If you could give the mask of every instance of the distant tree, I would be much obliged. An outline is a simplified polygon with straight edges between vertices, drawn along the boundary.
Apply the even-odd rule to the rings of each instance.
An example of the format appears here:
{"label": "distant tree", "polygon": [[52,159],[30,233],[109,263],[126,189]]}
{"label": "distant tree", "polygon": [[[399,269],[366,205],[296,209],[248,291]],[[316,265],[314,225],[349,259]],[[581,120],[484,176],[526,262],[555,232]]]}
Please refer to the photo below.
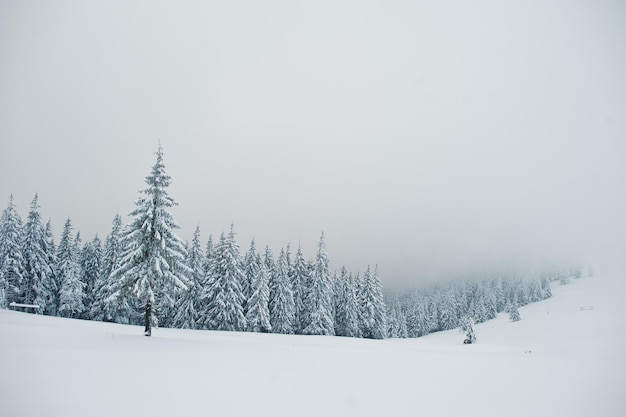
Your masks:
{"label": "distant tree", "polygon": [[402,311],[398,296],[394,296],[389,304],[387,308],[387,337],[394,338],[408,338],[407,323],[406,317],[403,311]]}
{"label": "distant tree", "polygon": [[30,209],[24,230],[24,236],[23,251],[25,271],[21,289],[21,302],[28,304],[35,304],[40,306],[40,310],[49,314],[54,314],[54,303],[53,294],[57,289],[53,279],[49,253],[44,229],[39,211],[38,197],[36,194],[31,203]]}
{"label": "distant tree", "polygon": [[310,278],[309,286],[305,301],[305,306],[308,318],[307,326],[303,330],[303,334],[318,335],[334,335],[333,310],[333,285],[328,266],[328,257],[326,251],[324,239],[324,234],[322,233],[318,247],[317,257],[314,266],[313,272]]}
{"label": "distant tree", "polygon": [[120,239],[123,249],[119,266],[112,274],[113,281],[116,286],[113,296],[118,297],[131,293],[145,304],[145,336],[151,336],[151,311],[157,295],[172,299],[176,291],[187,289],[187,277],[192,271],[184,264],[187,255],[184,242],[173,232],[179,227],[167,209],[177,204],[166,192],[166,187],[170,185],[171,177],[165,173],[165,166],[163,162],[163,151],[160,145],[157,152],[157,159],[150,175],[145,178],[148,188],[144,189],[136,203],[137,208],[129,214],[135,218],[128,226]]}
{"label": "distant tree", "polygon": [[266,333],[272,331],[269,312],[269,279],[266,266],[261,259],[260,255],[256,254],[255,262],[249,262],[250,296],[247,305],[246,317],[249,331]]}
{"label": "distant tree", "polygon": [[219,242],[214,249],[214,259],[208,272],[211,278],[207,280],[210,286],[206,288],[202,297],[208,307],[203,316],[203,325],[210,330],[245,331],[247,324],[243,309],[243,295],[241,289],[241,283],[244,279],[244,275],[241,269],[239,258],[238,247],[235,240],[233,225],[229,234],[227,238],[222,234]]}
{"label": "distant tree", "polygon": [[458,327],[459,321],[458,304],[456,298],[456,293],[453,287],[449,287],[441,293],[438,303],[439,323],[439,327],[443,330],[450,330]]}
{"label": "distant tree", "polygon": [[510,320],[514,322],[521,320],[520,312],[519,314],[517,303],[513,302],[507,305],[506,311],[509,315]]}
{"label": "distant tree", "polygon": [[386,321],[386,309],[382,294],[382,288],[378,276],[378,266],[373,274],[369,266],[368,266],[363,279],[361,291],[361,306],[362,334],[364,338],[378,339],[382,339],[386,337],[386,332],[387,328]]}
{"label": "distant tree", "polygon": [[84,310],[83,297],[84,299],[84,284],[80,279],[80,266],[78,260],[77,248],[71,233],[72,229],[71,220],[67,218],[57,250],[57,264],[55,269],[58,275],[61,284],[58,313],[65,317],[78,317]]}
{"label": "distant tree", "polygon": [[194,329],[198,328],[199,314],[198,310],[201,286],[200,286],[204,279],[204,255],[202,252],[200,241],[200,229],[198,225],[194,232],[191,248],[190,247],[187,264],[191,270],[189,278],[188,290],[184,291],[176,306],[176,313],[173,320],[173,326],[177,328],[190,329]]}
{"label": "distant tree", "polygon": [[24,239],[22,219],[17,212],[11,194],[7,208],[4,210],[0,219],[0,308],[7,308],[10,303],[19,301],[20,289],[25,273],[25,263],[22,250],[22,243]]}
{"label": "distant tree", "polygon": [[[288,268],[287,257],[284,249],[282,249],[271,275],[270,282],[270,298],[269,303],[270,321],[272,332],[276,333],[291,334],[295,332],[294,324],[295,320],[295,306],[291,284],[288,274]],[[265,261],[267,266],[269,259],[267,249]]]}
{"label": "distant tree", "polygon": [[466,315],[459,320],[460,330],[465,333],[466,337],[463,344],[471,344],[476,343],[476,337],[474,332],[473,325],[474,324],[473,320],[470,316]]}

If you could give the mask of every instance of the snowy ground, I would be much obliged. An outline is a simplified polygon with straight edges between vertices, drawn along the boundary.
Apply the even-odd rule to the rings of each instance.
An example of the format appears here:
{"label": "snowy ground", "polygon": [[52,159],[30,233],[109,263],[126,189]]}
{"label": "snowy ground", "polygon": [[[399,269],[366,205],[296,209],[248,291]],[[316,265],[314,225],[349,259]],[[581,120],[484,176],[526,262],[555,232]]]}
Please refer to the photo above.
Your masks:
{"label": "snowy ground", "polygon": [[463,335],[456,331],[438,333],[419,339],[377,341],[331,337],[295,336],[155,329],[151,338],[144,337],[139,327],[54,318],[1,310],[0,315],[0,416],[8,416],[240,416],[585,416],[626,416],[626,338],[623,324],[624,276],[581,278],[566,286],[554,286],[554,298],[519,309],[523,320],[514,324],[504,315],[475,327],[478,345],[462,345]]}

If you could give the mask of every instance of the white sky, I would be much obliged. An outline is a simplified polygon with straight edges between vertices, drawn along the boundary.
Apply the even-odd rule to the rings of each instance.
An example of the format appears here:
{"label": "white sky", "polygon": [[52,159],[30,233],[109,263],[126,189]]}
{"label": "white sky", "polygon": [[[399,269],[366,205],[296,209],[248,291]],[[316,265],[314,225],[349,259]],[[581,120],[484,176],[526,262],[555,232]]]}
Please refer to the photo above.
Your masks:
{"label": "white sky", "polygon": [[12,192],[24,218],[34,193],[39,192],[43,218],[51,217],[57,234],[68,215],[84,238],[108,234],[113,215],[129,213],[154,161],[159,139],[164,147],[166,168],[174,180],[169,193],[181,204],[173,212],[187,240],[199,221],[203,240],[227,230],[233,220],[243,251],[255,235],[259,247],[269,244],[276,252],[289,241],[313,258],[321,230],[325,231],[332,268],[364,269],[368,263],[379,263],[384,278],[418,278],[445,266],[499,261],[512,255],[539,258],[567,252],[588,259],[618,254],[626,245],[626,6],[620,1],[298,1],[0,1],[0,197],[6,202]]}

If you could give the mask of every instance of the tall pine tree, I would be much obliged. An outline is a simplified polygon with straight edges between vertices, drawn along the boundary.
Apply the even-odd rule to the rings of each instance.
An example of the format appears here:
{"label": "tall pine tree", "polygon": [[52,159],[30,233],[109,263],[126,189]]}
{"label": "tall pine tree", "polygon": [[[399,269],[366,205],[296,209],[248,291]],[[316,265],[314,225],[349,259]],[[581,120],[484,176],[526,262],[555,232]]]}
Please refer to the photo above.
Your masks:
{"label": "tall pine tree", "polygon": [[[292,334],[296,331],[294,326],[295,318],[295,306],[291,284],[288,273],[289,267],[285,250],[283,248],[273,269],[270,280],[270,299],[269,303],[270,319],[271,328],[274,333]],[[266,250],[266,265],[271,258],[267,256],[270,250]]]}
{"label": "tall pine tree", "polygon": [[7,208],[4,210],[0,219],[0,308],[7,308],[10,303],[19,301],[19,289],[25,273],[23,252],[22,254],[23,230],[22,220],[17,212],[11,194]]}
{"label": "tall pine tree", "polygon": [[196,329],[198,326],[199,313],[197,309],[199,297],[200,285],[204,278],[204,256],[202,252],[200,240],[200,229],[198,225],[195,229],[187,263],[191,270],[189,278],[188,290],[184,291],[176,307],[176,313],[173,322],[173,326],[177,328],[190,329]]}
{"label": "tall pine tree", "polygon": [[318,251],[305,302],[305,307],[307,312],[308,320],[307,326],[303,330],[303,334],[318,335],[334,335],[333,310],[333,285],[328,266],[328,259],[325,246],[324,234],[322,233],[318,247]]}
{"label": "tall pine tree", "polygon": [[270,322],[269,307],[269,279],[266,266],[262,261],[260,255],[257,253],[255,261],[249,264],[250,292],[250,296],[247,305],[246,317],[249,331],[268,333],[272,330]]}
{"label": "tall pine tree", "polygon": [[35,304],[40,307],[39,312],[44,312],[48,314],[55,314],[54,298],[53,295],[58,290],[53,279],[52,268],[50,264],[50,256],[46,239],[45,230],[41,221],[41,216],[39,212],[38,195],[33,198],[25,226],[24,235],[23,251],[25,271],[21,289],[21,302],[28,304]]}
{"label": "tall pine tree", "polygon": [[215,248],[213,261],[208,272],[210,278],[206,281],[211,283],[204,291],[203,297],[207,306],[203,319],[203,323],[206,328],[213,330],[244,331],[247,324],[243,309],[243,295],[241,291],[241,283],[244,279],[244,275],[241,269],[239,260],[238,247],[235,241],[233,228],[231,225],[231,231],[228,237],[221,235],[220,240]]}
{"label": "tall pine tree", "polygon": [[55,269],[60,283],[58,314],[67,317],[77,317],[83,312],[84,308],[83,300],[84,296],[84,284],[80,279],[80,266],[78,258],[77,247],[71,233],[72,229],[71,220],[67,218],[57,250],[57,264]]}
{"label": "tall pine tree", "polygon": [[364,338],[381,339],[385,338],[387,329],[386,320],[386,310],[383,298],[381,285],[378,276],[378,266],[373,274],[369,266],[368,266],[363,279],[361,293],[361,306],[362,334]]}
{"label": "tall pine tree", "polygon": [[151,325],[150,316],[157,296],[173,299],[175,291],[187,289],[187,277],[192,271],[184,264],[187,255],[184,242],[175,234],[175,229],[179,228],[168,208],[175,206],[176,202],[168,194],[166,190],[172,179],[165,171],[162,148],[159,144],[156,162],[146,180],[148,187],[142,191],[136,203],[137,208],[130,213],[134,218],[124,232],[120,240],[123,248],[120,265],[111,275],[116,286],[114,294],[116,298],[131,292],[145,305],[145,336],[151,336]]}

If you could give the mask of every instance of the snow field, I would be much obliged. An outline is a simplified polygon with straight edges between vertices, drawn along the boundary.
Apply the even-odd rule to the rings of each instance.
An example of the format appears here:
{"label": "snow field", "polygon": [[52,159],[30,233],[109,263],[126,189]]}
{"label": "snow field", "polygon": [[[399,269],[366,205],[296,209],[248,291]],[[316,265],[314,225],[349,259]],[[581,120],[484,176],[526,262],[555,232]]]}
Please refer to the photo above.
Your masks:
{"label": "snow field", "polygon": [[607,276],[576,279],[566,286],[553,286],[553,298],[520,308],[521,321],[512,323],[504,313],[495,319],[475,326],[478,344],[462,345],[464,335],[456,330],[432,334],[418,339],[369,340],[334,337],[155,329],[151,338],[144,337],[140,327],[58,318],[0,310],[0,416],[219,416],[549,416],[623,416],[626,409],[626,396],[622,395],[626,380],[626,340],[620,324],[623,313],[621,302],[626,287],[622,276]]}

